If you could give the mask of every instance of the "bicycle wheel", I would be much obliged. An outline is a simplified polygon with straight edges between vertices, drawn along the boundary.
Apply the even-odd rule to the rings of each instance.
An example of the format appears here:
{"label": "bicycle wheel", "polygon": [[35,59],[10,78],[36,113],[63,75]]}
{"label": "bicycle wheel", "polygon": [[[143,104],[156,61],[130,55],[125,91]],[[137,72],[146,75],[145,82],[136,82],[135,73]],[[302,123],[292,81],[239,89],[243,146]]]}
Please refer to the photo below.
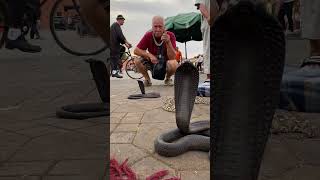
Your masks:
{"label": "bicycle wheel", "polygon": [[5,39],[7,35],[7,31],[8,29],[7,24],[8,26],[7,22],[8,24],[7,8],[5,1],[0,0],[0,49],[4,43]]}
{"label": "bicycle wheel", "polygon": [[106,49],[106,45],[93,29],[92,27],[88,25],[82,17],[80,11],[79,0],[57,0],[54,5],[51,11],[50,18],[50,30],[52,34],[54,39],[61,48],[67,52],[74,55],[80,56],[95,55],[102,52]]}
{"label": "bicycle wheel", "polygon": [[125,70],[128,76],[133,79],[140,79],[144,76],[140,73],[139,73],[134,61],[134,59],[131,59],[127,61],[125,66]]}

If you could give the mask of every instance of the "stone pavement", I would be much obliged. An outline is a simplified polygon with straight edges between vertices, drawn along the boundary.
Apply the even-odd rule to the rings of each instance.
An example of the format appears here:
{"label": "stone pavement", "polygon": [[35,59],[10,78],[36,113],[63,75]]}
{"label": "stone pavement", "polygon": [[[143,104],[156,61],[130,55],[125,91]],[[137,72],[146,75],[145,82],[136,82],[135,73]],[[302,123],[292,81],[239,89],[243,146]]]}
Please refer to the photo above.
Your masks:
{"label": "stone pavement", "polygon": [[[111,134],[110,139],[110,156],[115,158],[121,162],[128,158],[128,163],[137,174],[139,179],[145,179],[145,177],[151,175],[156,172],[164,169],[169,170],[171,176],[176,176],[180,177],[184,180],[191,179],[209,179],[210,175],[210,163],[208,157],[208,153],[202,152],[189,152],[177,157],[167,158],[157,155],[154,151],[154,139],[160,134],[170,129],[176,128],[175,119],[175,113],[164,111],[161,107],[162,98],[167,96],[173,96],[173,86],[166,86],[160,81],[153,81],[153,86],[146,88],[146,92],[160,92],[161,98],[132,100],[127,99],[128,95],[139,93],[138,83],[134,80],[128,79],[111,79],[111,119],[110,130]],[[196,105],[194,111],[192,117],[194,121],[196,119],[203,120],[209,119],[209,105]]]}
{"label": "stone pavement", "polygon": [[[87,57],[78,57],[70,55],[61,50],[52,39],[50,34],[46,32],[41,32],[45,40],[35,40],[32,42],[40,44],[43,48],[43,52],[36,54],[32,54],[22,53],[18,51],[8,51],[4,49],[0,49],[0,77],[1,81],[0,98],[0,180],[98,180],[106,179],[104,176],[107,147],[107,117],[84,120],[69,120],[56,118],[55,113],[56,108],[64,105],[88,101],[93,102],[98,102],[99,98],[93,81],[91,75],[89,64],[83,62]],[[106,55],[105,53],[95,57],[101,59],[105,59]]]}

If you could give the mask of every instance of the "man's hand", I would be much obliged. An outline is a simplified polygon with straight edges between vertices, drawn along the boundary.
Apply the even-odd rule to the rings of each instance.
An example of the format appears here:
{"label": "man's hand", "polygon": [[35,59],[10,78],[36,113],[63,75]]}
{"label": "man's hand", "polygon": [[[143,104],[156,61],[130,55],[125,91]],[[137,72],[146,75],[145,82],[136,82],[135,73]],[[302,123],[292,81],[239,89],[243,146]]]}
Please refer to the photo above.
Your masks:
{"label": "man's hand", "polygon": [[166,43],[169,43],[170,41],[170,36],[166,33],[168,32],[164,32],[162,36],[161,35],[161,40]]}
{"label": "man's hand", "polygon": [[132,46],[130,43],[126,42],[125,45],[127,48],[131,48]]}
{"label": "man's hand", "polygon": [[158,62],[158,60],[153,54],[149,53],[148,52],[148,56],[150,60],[153,64],[157,64]]}

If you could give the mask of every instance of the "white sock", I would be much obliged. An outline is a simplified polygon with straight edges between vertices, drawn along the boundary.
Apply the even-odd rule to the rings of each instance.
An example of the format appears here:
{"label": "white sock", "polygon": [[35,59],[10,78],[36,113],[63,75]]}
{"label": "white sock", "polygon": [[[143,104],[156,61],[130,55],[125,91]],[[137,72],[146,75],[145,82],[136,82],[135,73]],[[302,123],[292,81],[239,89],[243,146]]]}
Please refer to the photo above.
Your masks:
{"label": "white sock", "polygon": [[116,70],[112,70],[112,74],[116,74],[118,71]]}
{"label": "white sock", "polygon": [[9,40],[16,40],[21,34],[21,30],[19,29],[13,28],[9,28],[8,35],[7,36]]}

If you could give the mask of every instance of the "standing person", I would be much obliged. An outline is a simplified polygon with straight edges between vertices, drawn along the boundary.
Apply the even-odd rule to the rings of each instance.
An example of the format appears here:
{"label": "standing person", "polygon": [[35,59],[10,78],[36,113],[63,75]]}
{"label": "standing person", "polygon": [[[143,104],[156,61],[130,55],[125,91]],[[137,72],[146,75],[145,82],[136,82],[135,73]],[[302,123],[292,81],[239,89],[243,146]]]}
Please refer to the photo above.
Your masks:
{"label": "standing person", "polygon": [[[199,9],[202,15],[201,28],[201,29],[203,40],[203,47],[204,67],[204,73],[207,74],[207,80],[211,79],[210,78],[210,25],[212,25],[215,18],[218,14],[219,10],[217,1],[215,0],[211,2],[213,4],[210,4],[210,0],[195,0],[195,6],[196,4],[198,11]],[[214,8],[211,10],[209,9]]]}
{"label": "standing person", "polygon": [[26,10],[27,2],[26,0],[9,0],[8,3],[9,24],[9,28],[5,46],[8,49],[19,49],[20,51],[32,53],[40,52],[41,51],[41,47],[39,46],[33,45],[28,42],[25,38],[24,35],[21,30],[22,26],[22,21]]}
{"label": "standing person", "polygon": [[120,52],[121,44],[125,44],[126,47],[130,49],[131,45],[126,39],[122,32],[121,27],[124,23],[125,19],[122,15],[118,15],[116,19],[116,22],[113,23],[110,28],[110,44],[111,42],[110,51],[111,64],[112,72],[111,76],[114,77],[118,78],[122,78],[123,77],[119,74],[120,70],[119,64],[120,58]]}
{"label": "standing person", "polygon": [[203,55],[199,55],[198,58],[197,67],[198,71],[201,71],[202,73],[202,67],[203,59]]}
{"label": "standing person", "polygon": [[40,19],[41,13],[40,0],[33,0],[34,2],[34,4],[32,18],[31,18],[32,20],[30,32],[30,38],[33,39],[34,39],[34,35],[36,39],[40,39],[39,27],[40,25]]}
{"label": "standing person", "polygon": [[178,47],[176,47],[176,59],[179,64],[181,63],[182,59],[182,54]]}
{"label": "standing person", "polygon": [[315,60],[320,62],[320,0],[300,0],[301,10],[301,36],[304,38],[309,40],[310,46],[309,60]]}
{"label": "standing person", "polygon": [[[154,74],[154,68],[159,62],[159,57],[164,58],[166,64],[165,66],[164,73],[158,74],[155,76],[161,76],[165,75],[164,85],[173,85],[171,77],[176,71],[178,64],[175,58],[176,52],[175,50],[176,46],[176,39],[175,35],[171,32],[165,30],[165,19],[161,16],[154,16],[152,19],[152,31],[145,32],[145,34],[138,44],[133,53],[141,57],[135,59],[135,61],[138,71],[143,75],[144,79],[144,86],[152,86],[151,80],[148,74],[148,70],[151,70]],[[159,48],[161,50],[159,53]]]}
{"label": "standing person", "polygon": [[282,2],[278,16],[278,18],[283,27],[284,30],[286,30],[285,16],[287,17],[288,21],[288,30],[292,33],[294,31],[293,24],[293,10],[294,0],[281,0],[284,2]]}

